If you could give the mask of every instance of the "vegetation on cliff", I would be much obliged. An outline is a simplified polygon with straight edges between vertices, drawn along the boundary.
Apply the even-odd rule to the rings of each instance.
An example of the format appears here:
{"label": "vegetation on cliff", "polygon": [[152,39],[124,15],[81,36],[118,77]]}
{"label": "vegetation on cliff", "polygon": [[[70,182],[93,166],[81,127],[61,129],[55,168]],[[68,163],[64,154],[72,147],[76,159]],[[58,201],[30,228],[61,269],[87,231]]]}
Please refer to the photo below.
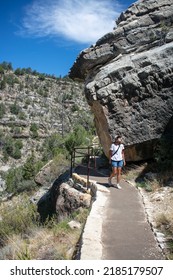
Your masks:
{"label": "vegetation on cliff", "polygon": [[[48,189],[61,173],[70,168],[70,154],[75,146],[90,145],[94,132],[93,117],[83,95],[83,84],[74,82],[67,77],[62,78],[38,73],[30,68],[13,70],[12,64],[7,62],[0,63],[0,182],[1,186],[0,195],[1,202],[0,207],[0,259],[61,259],[72,258],[84,224],[87,216],[88,210],[84,209],[74,213],[61,223],[57,223],[57,217],[55,216],[41,224],[36,205],[32,204],[30,198],[39,189],[42,182],[38,175],[43,166],[49,166],[47,174],[44,173],[44,188]],[[80,223],[80,228],[71,229],[68,224],[72,219]]]}

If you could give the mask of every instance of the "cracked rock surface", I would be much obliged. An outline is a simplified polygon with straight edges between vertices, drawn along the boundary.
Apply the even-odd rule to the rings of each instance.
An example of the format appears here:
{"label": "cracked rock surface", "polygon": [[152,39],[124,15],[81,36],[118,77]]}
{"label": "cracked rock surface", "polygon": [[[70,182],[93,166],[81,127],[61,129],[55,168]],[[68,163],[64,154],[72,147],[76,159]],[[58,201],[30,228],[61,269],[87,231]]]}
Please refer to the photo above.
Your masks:
{"label": "cracked rock surface", "polygon": [[173,61],[173,0],[143,0],[135,3],[122,13],[117,21],[117,27],[111,32],[107,34],[96,42],[96,44],[81,52],[71,70],[70,76],[73,78],[85,79],[85,94],[88,102],[94,114],[97,132],[105,153],[107,156],[113,136],[120,134],[123,136],[126,147],[126,156],[127,160],[137,161],[147,159],[152,156],[155,142],[167,132],[168,127],[171,134],[173,130]]}

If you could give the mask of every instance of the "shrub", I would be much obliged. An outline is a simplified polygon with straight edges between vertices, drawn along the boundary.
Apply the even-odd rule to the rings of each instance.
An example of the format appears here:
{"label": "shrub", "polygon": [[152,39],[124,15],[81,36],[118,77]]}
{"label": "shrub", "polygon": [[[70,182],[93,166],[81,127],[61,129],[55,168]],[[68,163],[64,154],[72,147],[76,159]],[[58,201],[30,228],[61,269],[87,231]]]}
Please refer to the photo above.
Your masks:
{"label": "shrub", "polygon": [[21,158],[21,152],[20,150],[23,146],[22,142],[20,140],[16,140],[16,142],[13,138],[9,137],[5,137],[4,142],[3,150],[3,154],[6,159],[10,156],[11,157],[17,159]]}
{"label": "shrub", "polygon": [[23,169],[20,167],[17,168],[12,168],[7,172],[5,178],[6,186],[7,187],[6,190],[8,193],[17,193],[19,188],[20,188],[20,185],[23,180]]}
{"label": "shrub", "polygon": [[68,152],[71,153],[72,153],[73,150],[75,146],[79,147],[79,146],[87,144],[87,132],[84,127],[83,128],[80,124],[79,126],[77,126],[71,134],[66,138],[65,142],[65,146]]}
{"label": "shrub", "polygon": [[150,185],[148,181],[143,181],[141,182],[137,182],[137,187],[143,188],[146,190],[144,191],[151,192],[153,191],[151,184]]}
{"label": "shrub", "polygon": [[37,138],[38,136],[38,127],[36,123],[32,123],[30,127],[31,135],[33,138]]}
{"label": "shrub", "polygon": [[1,245],[4,245],[4,243],[11,235],[16,234],[24,234],[28,232],[35,224],[36,226],[38,216],[36,206],[32,204],[26,196],[23,196],[21,200],[22,201],[17,201],[17,203],[10,205],[7,206],[9,207],[4,207],[1,211],[1,216],[2,220],[0,222],[0,239]]}
{"label": "shrub", "polygon": [[0,103],[0,119],[4,116],[6,109],[4,104],[2,103]]}
{"label": "shrub", "polygon": [[37,185],[34,180],[24,180],[22,177],[23,181],[20,182],[17,189],[17,193],[30,192],[33,190],[35,190],[37,187]]}
{"label": "shrub", "polygon": [[22,149],[23,148],[23,144],[22,140],[16,140],[15,145],[18,149]]}
{"label": "shrub", "polygon": [[20,159],[22,155],[20,149],[19,148],[15,148],[15,150],[13,152],[13,158],[16,159]]}
{"label": "shrub", "polygon": [[27,192],[32,190],[36,188],[37,186],[34,180],[34,178],[35,176],[43,165],[43,163],[41,162],[37,162],[32,154],[26,161],[24,165],[20,167],[15,168],[11,168],[5,175],[6,189],[7,192],[16,194],[19,193],[26,191]]}
{"label": "shrub", "polygon": [[[25,101],[25,105],[27,109],[28,105],[32,104],[31,103],[31,101],[28,97]],[[29,94],[29,91],[25,92],[28,94]]]}
{"label": "shrub", "polygon": [[71,220],[68,218],[58,223],[55,221],[57,223],[53,224],[53,232],[55,236],[61,236],[59,235],[69,234],[72,230],[68,224],[68,222]]}
{"label": "shrub", "polygon": [[6,79],[4,78],[0,83],[0,89],[2,90],[6,88]]}
{"label": "shrub", "polygon": [[6,137],[4,141],[3,152],[5,154],[9,154],[7,155],[12,156],[13,152],[13,139],[10,137]]}
{"label": "shrub", "polygon": [[51,135],[50,136],[50,137],[45,140],[42,147],[43,151],[43,161],[47,161],[51,159],[61,153],[65,153],[65,149],[64,151],[63,148],[64,140],[60,134],[56,133]]}
{"label": "shrub", "polygon": [[20,109],[21,109],[19,105],[16,104],[16,102],[10,106],[10,112],[15,115],[18,115],[20,111]]}
{"label": "shrub", "polygon": [[80,117],[78,121],[78,125],[80,124],[82,126],[87,130],[89,134],[95,135],[96,133],[96,131],[94,123],[92,114],[90,115],[88,115],[85,111],[81,111],[79,112],[80,116]]}
{"label": "shrub", "polygon": [[9,84],[12,88],[16,82],[18,85],[19,81],[19,80],[11,74],[8,75],[6,75],[6,80],[7,84]]}
{"label": "shrub", "polygon": [[21,127],[15,126],[17,127],[13,127],[11,130],[12,133],[14,133],[14,135],[17,135],[21,133]]}
{"label": "shrub", "polygon": [[38,171],[37,169],[36,171],[35,164],[36,162],[35,157],[33,151],[31,155],[31,156],[27,158],[27,159],[23,167],[23,177],[25,180],[29,180],[34,178],[34,177]]}
{"label": "shrub", "polygon": [[82,224],[84,224],[89,214],[90,210],[91,209],[81,208],[75,211],[71,214],[72,219],[74,219],[78,222]]}
{"label": "shrub", "polygon": [[[49,165],[49,169],[46,176],[46,180],[49,184],[55,180],[58,176],[67,170],[67,168],[68,168],[70,164],[68,160],[66,158],[64,154],[59,154],[55,157],[54,157],[52,161]],[[46,175],[46,172],[45,173]]]}
{"label": "shrub", "polygon": [[25,112],[19,112],[18,116],[19,118],[19,119],[23,120],[27,120],[25,119],[27,118]]}
{"label": "shrub", "polygon": [[73,113],[74,112],[79,111],[79,108],[77,104],[74,104],[71,109]]}
{"label": "shrub", "polygon": [[36,92],[43,97],[48,97],[48,92],[45,90],[47,89],[43,89],[41,88]]}

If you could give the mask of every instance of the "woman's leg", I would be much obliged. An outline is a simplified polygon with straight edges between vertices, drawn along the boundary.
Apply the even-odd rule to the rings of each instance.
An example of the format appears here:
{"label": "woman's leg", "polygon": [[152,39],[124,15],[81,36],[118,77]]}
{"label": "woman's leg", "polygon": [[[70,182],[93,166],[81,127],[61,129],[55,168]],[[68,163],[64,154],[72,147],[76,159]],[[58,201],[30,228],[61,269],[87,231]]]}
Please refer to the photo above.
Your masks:
{"label": "woman's leg", "polygon": [[108,179],[108,184],[111,185],[112,185],[112,182],[111,181],[113,177],[117,174],[117,167],[116,166],[112,166],[112,173],[111,173],[109,178]]}
{"label": "woman's leg", "polygon": [[121,186],[119,185],[121,178],[121,173],[123,165],[123,160],[122,160],[118,162],[117,167],[117,188],[120,189],[121,189]]}
{"label": "woman's leg", "polygon": [[120,167],[118,167],[117,170],[117,183],[118,185],[121,179],[121,172],[122,168]]}
{"label": "woman's leg", "polygon": [[110,180],[111,178],[112,180],[113,176],[114,178],[117,173],[117,167],[112,167],[112,172],[110,176]]}

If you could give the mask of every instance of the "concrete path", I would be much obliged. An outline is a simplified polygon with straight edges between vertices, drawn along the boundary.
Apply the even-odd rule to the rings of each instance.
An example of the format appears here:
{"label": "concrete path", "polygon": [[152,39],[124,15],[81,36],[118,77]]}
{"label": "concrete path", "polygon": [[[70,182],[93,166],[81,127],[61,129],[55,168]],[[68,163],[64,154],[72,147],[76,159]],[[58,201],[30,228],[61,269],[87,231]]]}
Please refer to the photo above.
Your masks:
{"label": "concrete path", "polygon": [[102,259],[119,260],[140,260],[163,259],[162,255],[156,240],[149,224],[146,216],[144,207],[138,190],[122,180],[121,184],[122,188],[121,190],[113,188],[110,188],[110,194],[109,198],[107,202],[103,225],[102,230],[102,234],[103,252]]}
{"label": "concrete path", "polygon": [[[109,172],[105,175],[92,171],[90,176],[90,180],[97,181],[97,183],[103,185],[108,192],[104,192],[107,199],[102,200],[104,204],[100,206],[99,200],[94,206],[94,210],[90,213],[89,221],[91,221],[92,225],[86,226],[86,232],[84,229],[84,237],[88,242],[83,241],[85,249],[84,255],[81,259],[93,259],[116,260],[160,260],[164,258],[147,219],[141,196],[138,190],[123,180],[121,182],[122,189],[120,190],[113,187],[108,187],[107,180]],[[75,172],[82,176],[86,177],[84,169],[78,168]],[[100,212],[100,217],[98,217],[98,212]],[[95,217],[95,212],[97,212],[97,216]],[[96,225],[99,220],[99,226]],[[97,207],[100,211],[96,211]],[[100,196],[98,195],[97,201],[98,200]],[[93,255],[91,248],[93,248]]]}

